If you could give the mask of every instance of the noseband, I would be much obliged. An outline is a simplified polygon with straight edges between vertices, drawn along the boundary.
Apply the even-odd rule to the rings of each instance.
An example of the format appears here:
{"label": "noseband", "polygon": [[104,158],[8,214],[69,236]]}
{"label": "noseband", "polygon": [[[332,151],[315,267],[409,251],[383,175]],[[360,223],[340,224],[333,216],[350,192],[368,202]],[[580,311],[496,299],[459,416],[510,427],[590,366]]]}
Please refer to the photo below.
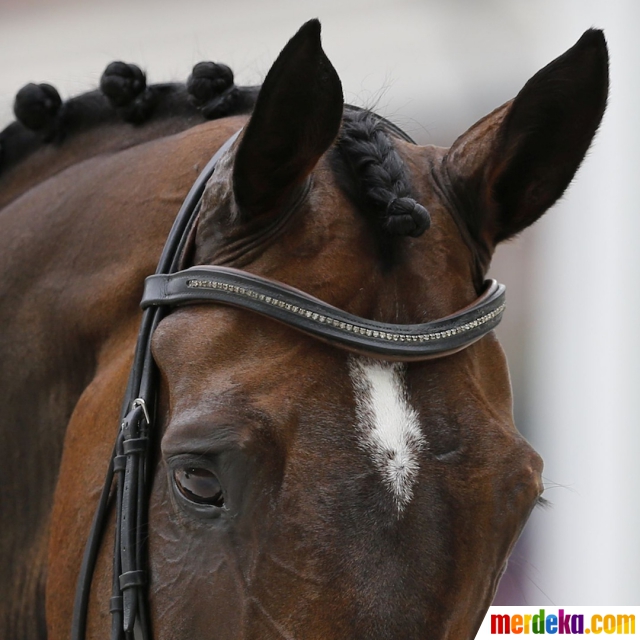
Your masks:
{"label": "noseband", "polygon": [[[156,327],[171,307],[190,304],[217,303],[243,308],[276,320],[336,347],[384,360],[419,361],[443,357],[465,348],[480,339],[499,324],[505,307],[505,287],[493,280],[486,281],[484,291],[476,301],[457,313],[428,323],[407,325],[382,323],[351,315],[297,289],[238,269],[215,266],[199,266],[179,271],[180,260],[197,216],[201,197],[219,159],[227,152],[238,137],[240,131],[228,140],[212,158],[193,185],[178,214],[161,255],[156,274],[147,278],[141,306],[144,310],[132,368],[123,404],[121,424],[84,554],[77,585],[72,624],[71,640],[85,639],[90,588],[113,493],[116,506],[116,525],[113,568],[113,594],[109,604],[112,617],[112,640],[150,640],[152,636],[147,597],[147,512],[152,470],[153,437],[158,437],[153,425],[157,392],[157,373],[150,349],[151,338]],[[413,143],[403,131],[381,119],[391,132]]]}

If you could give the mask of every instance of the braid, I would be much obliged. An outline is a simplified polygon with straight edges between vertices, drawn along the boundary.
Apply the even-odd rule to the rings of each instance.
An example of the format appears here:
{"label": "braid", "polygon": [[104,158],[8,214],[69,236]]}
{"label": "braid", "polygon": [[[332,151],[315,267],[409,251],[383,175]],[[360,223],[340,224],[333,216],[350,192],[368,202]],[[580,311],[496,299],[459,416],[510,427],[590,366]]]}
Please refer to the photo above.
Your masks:
{"label": "braid", "polygon": [[374,213],[382,230],[390,235],[408,235],[414,237],[421,235],[430,225],[430,217],[428,211],[411,197],[412,189],[404,163],[394,147],[384,128],[383,123],[370,112],[360,111],[354,113],[347,112],[343,123],[342,134],[338,142],[338,149],[353,175],[358,181],[359,191],[366,208]]}
{"label": "braid", "polygon": [[226,116],[233,112],[239,104],[240,92],[234,83],[234,76],[232,71],[227,65],[211,62],[200,62],[194,66],[186,84],[191,103],[199,110],[206,119],[213,119]]}
{"label": "braid", "polygon": [[152,87],[147,87],[145,75],[137,65],[116,61],[108,65],[101,77],[100,84],[100,89],[112,106],[120,113],[124,120],[133,124],[142,124],[150,118],[158,100],[158,92]]}
{"label": "braid", "polygon": [[16,121],[0,132],[0,169],[4,171],[17,164],[37,150],[41,145],[49,143],[61,144],[65,139],[85,130],[122,120],[138,126],[153,120],[180,121],[184,130],[205,121],[236,114],[249,114],[255,104],[260,86],[235,86],[233,73],[227,65],[210,62],[196,64],[187,83],[164,83],[148,85],[145,74],[137,65],[116,61],[108,65],[101,77],[99,89],[62,101],[56,89],[48,84],[28,84],[17,93],[14,105]]}
{"label": "braid", "polygon": [[18,122],[31,131],[42,133],[45,141],[49,141],[55,137],[60,130],[63,112],[62,101],[58,92],[54,87],[46,83],[38,84],[30,83],[21,88],[16,95],[14,103],[14,113]]}

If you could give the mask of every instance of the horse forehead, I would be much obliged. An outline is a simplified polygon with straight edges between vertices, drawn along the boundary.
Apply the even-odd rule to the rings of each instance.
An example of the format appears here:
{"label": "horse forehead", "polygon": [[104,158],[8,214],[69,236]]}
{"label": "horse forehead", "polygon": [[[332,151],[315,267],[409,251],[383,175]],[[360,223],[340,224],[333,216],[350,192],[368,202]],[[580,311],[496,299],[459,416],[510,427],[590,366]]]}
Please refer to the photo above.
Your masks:
{"label": "horse forehead", "polygon": [[404,378],[405,368],[403,364],[382,362],[360,357],[350,357],[349,370],[354,392],[356,408],[355,426],[358,436],[359,446],[367,453],[392,497],[399,515],[411,500],[420,467],[419,456],[426,445],[418,414],[409,401]]}
{"label": "horse forehead", "polygon": [[[329,155],[324,157],[314,172],[315,179],[312,194],[315,213],[307,235],[321,237],[317,222],[335,233],[327,235],[325,252],[333,255],[341,271],[339,276],[346,280],[353,273],[359,273],[361,277],[359,288],[370,283],[380,299],[398,297],[394,302],[411,305],[417,293],[422,307],[432,307],[429,319],[450,314],[473,300],[476,294],[473,287],[475,263],[474,256],[459,226],[459,214],[446,186],[446,179],[441,169],[447,149],[431,146],[418,146],[393,137],[393,144],[402,159],[411,184],[412,194],[421,205],[425,206],[431,217],[431,227],[417,238],[402,236],[386,237],[377,230],[375,218],[364,203],[356,204],[341,190],[341,180],[336,178]],[[444,301],[437,309],[428,299],[432,295]],[[389,262],[387,249],[380,252],[381,244],[390,247],[394,258]],[[373,284],[373,272],[381,274],[381,278]],[[408,317],[400,322],[418,322],[416,318]],[[351,180],[358,180],[358,176],[351,176]],[[394,282],[390,288],[385,285]]]}
{"label": "horse forehead", "polygon": [[464,352],[439,361],[406,365],[370,359],[329,347],[290,328],[240,310],[203,304],[178,311],[162,321],[154,337],[154,353],[168,383],[174,418],[202,419],[204,424],[224,406],[230,425],[237,406],[237,420],[242,422],[241,409],[248,408],[265,419],[274,435],[298,439],[302,446],[322,449],[335,436],[351,451],[367,454],[356,456],[376,468],[399,511],[410,501],[414,482],[420,471],[419,459],[425,455],[442,457],[453,462],[467,458],[470,448],[484,452],[475,461],[481,466],[495,453],[494,440],[510,439],[515,431],[512,420],[510,387],[503,356],[494,338],[490,336]]}
{"label": "horse forehead", "polygon": [[161,322],[156,331],[152,341],[154,355],[178,401],[182,395],[193,399],[213,391],[235,389],[237,393],[262,397],[293,395],[293,389],[302,394],[307,387],[315,387],[324,371],[346,371],[344,365],[346,355],[338,349],[327,349],[320,343],[291,328],[243,310],[216,305],[199,305],[175,311]]}

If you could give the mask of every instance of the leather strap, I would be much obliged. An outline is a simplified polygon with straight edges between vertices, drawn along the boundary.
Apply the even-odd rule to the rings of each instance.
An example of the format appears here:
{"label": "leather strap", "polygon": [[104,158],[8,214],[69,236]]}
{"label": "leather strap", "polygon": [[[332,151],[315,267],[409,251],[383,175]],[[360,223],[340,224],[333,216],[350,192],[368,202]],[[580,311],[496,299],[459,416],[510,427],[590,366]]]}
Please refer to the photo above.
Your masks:
{"label": "leather strap", "polygon": [[444,356],[465,348],[495,328],[500,321],[505,307],[505,287],[494,280],[486,280],[483,294],[470,306],[452,315],[427,323],[406,325],[382,323],[349,314],[299,290],[272,280],[232,268],[216,266],[201,266],[190,268],[173,274],[149,276],[146,280],[142,303],[142,308],[216,302],[246,309],[274,319],[322,340],[349,350],[383,359],[410,361],[420,361]]}

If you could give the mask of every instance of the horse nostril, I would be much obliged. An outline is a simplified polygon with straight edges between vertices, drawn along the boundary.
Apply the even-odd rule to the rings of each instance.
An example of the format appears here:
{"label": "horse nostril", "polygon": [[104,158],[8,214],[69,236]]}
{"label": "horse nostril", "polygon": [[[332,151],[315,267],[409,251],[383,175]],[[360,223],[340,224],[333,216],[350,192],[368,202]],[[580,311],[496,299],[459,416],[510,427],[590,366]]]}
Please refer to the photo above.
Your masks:
{"label": "horse nostril", "polygon": [[526,518],[539,499],[543,491],[542,473],[543,463],[541,458],[525,440],[519,440],[509,456],[505,461],[507,465],[502,485],[505,499],[511,513],[515,516]]}
{"label": "horse nostril", "polygon": [[526,443],[526,450],[521,457],[522,461],[522,466],[520,471],[514,479],[515,480],[513,489],[516,493],[521,494],[524,500],[528,503],[535,503],[543,492],[544,488],[542,480],[543,461],[541,457]]}

